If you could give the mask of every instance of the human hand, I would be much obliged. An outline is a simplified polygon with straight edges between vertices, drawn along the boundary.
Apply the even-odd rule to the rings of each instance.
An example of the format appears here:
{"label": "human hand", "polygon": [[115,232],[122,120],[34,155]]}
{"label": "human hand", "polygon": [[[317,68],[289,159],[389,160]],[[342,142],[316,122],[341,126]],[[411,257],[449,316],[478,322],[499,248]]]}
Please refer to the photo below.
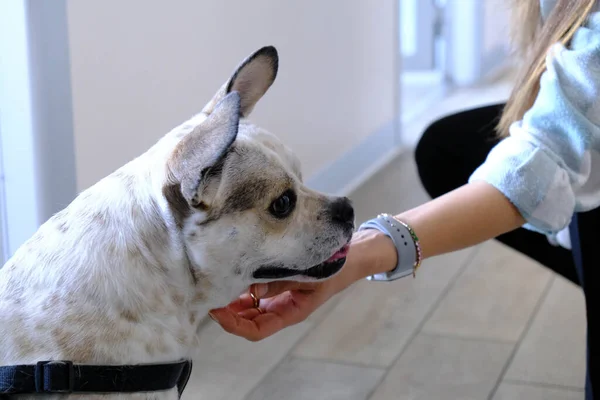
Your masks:
{"label": "human hand", "polygon": [[[211,318],[221,325],[225,331],[245,338],[251,341],[259,341],[276,333],[284,328],[301,322],[337,292],[329,280],[324,282],[305,283],[282,281],[253,285],[249,290],[227,306],[210,312]],[[259,299],[259,308],[254,308],[254,301],[250,294],[250,290]]]}
{"label": "human hand", "polygon": [[[334,295],[359,280],[373,274],[391,270],[397,264],[397,255],[394,245],[388,237],[375,230],[366,230],[355,233],[351,241],[346,263],[340,272],[332,277],[322,281],[306,283],[286,281],[271,282],[267,284],[257,284],[250,287],[249,292],[244,294],[224,308],[213,310],[208,314],[228,332],[243,337],[251,341],[258,341],[270,336],[285,328],[303,321]],[[255,308],[254,300],[250,294],[250,290],[259,301],[259,308]]]}

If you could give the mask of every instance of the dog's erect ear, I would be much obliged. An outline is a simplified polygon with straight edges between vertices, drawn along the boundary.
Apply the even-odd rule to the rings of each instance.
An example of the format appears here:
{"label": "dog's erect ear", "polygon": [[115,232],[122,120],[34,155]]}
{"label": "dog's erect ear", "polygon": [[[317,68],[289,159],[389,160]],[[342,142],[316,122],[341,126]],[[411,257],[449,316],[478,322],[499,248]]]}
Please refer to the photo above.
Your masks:
{"label": "dog's erect ear", "polygon": [[205,107],[202,111],[209,114],[213,112],[216,104],[229,93],[236,91],[240,94],[241,102],[240,112],[242,117],[248,117],[255,105],[267,91],[274,81],[276,77],[278,68],[278,54],[276,49],[272,46],[267,46],[260,49],[251,55],[242,62],[235,71],[232,76],[220,89],[209,103]]}
{"label": "dog's erect ear", "polygon": [[193,206],[198,206],[201,202],[199,196],[199,188],[207,171],[221,161],[237,137],[240,115],[240,95],[234,91],[225,96],[215,107],[212,113],[198,126],[181,140],[176,147],[168,162],[168,167],[173,176],[181,185],[181,192],[188,203]]}

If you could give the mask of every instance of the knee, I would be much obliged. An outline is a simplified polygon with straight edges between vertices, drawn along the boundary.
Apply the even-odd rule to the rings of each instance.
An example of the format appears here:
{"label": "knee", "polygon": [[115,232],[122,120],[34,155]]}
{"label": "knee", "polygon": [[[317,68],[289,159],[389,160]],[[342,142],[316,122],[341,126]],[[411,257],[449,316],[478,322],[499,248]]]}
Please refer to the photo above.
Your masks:
{"label": "knee", "polygon": [[429,166],[433,164],[431,162],[434,158],[434,153],[436,153],[435,149],[436,145],[438,133],[438,128],[437,130],[435,121],[434,123],[425,129],[415,148],[415,152],[414,153],[416,165],[420,172],[422,170],[427,171]]}
{"label": "knee", "polygon": [[431,197],[437,197],[443,194],[444,190],[441,188],[442,184],[443,169],[448,166],[448,153],[444,141],[443,132],[438,122],[434,122],[425,130],[417,144],[415,149],[414,156],[418,174],[422,184],[425,189]]}
{"label": "knee", "polygon": [[499,104],[465,111],[445,117],[434,122],[426,128],[415,149],[415,159],[418,172],[423,186],[431,197],[438,197],[467,183],[470,176],[479,165],[484,162],[489,152],[498,141],[494,130],[495,123],[502,110],[503,105]]}

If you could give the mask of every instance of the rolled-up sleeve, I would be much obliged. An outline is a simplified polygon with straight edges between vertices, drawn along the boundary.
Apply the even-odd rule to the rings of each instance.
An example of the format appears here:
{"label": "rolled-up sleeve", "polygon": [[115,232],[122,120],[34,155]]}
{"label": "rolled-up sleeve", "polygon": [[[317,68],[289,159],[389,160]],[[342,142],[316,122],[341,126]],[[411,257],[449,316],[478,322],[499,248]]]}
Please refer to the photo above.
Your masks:
{"label": "rolled-up sleeve", "polygon": [[527,221],[525,228],[553,235],[568,225],[574,212],[591,210],[600,204],[600,13],[593,13],[585,26],[579,28],[568,47],[558,44],[553,46],[547,58],[547,69],[541,77],[539,93],[534,104],[521,120],[512,125],[510,131],[511,135],[493,148],[486,160],[470,177],[470,182],[484,180],[500,190],[516,207]]}

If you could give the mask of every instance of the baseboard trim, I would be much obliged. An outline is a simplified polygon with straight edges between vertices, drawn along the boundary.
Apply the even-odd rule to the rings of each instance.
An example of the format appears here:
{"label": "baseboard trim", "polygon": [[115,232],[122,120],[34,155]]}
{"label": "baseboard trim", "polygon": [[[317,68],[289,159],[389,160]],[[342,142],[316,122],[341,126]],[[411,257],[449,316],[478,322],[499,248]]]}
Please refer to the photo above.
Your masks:
{"label": "baseboard trim", "polygon": [[367,137],[355,146],[312,176],[307,181],[307,185],[312,189],[339,196],[347,196],[398,156],[406,149],[397,138],[398,126],[397,121],[392,121],[381,129]]}

